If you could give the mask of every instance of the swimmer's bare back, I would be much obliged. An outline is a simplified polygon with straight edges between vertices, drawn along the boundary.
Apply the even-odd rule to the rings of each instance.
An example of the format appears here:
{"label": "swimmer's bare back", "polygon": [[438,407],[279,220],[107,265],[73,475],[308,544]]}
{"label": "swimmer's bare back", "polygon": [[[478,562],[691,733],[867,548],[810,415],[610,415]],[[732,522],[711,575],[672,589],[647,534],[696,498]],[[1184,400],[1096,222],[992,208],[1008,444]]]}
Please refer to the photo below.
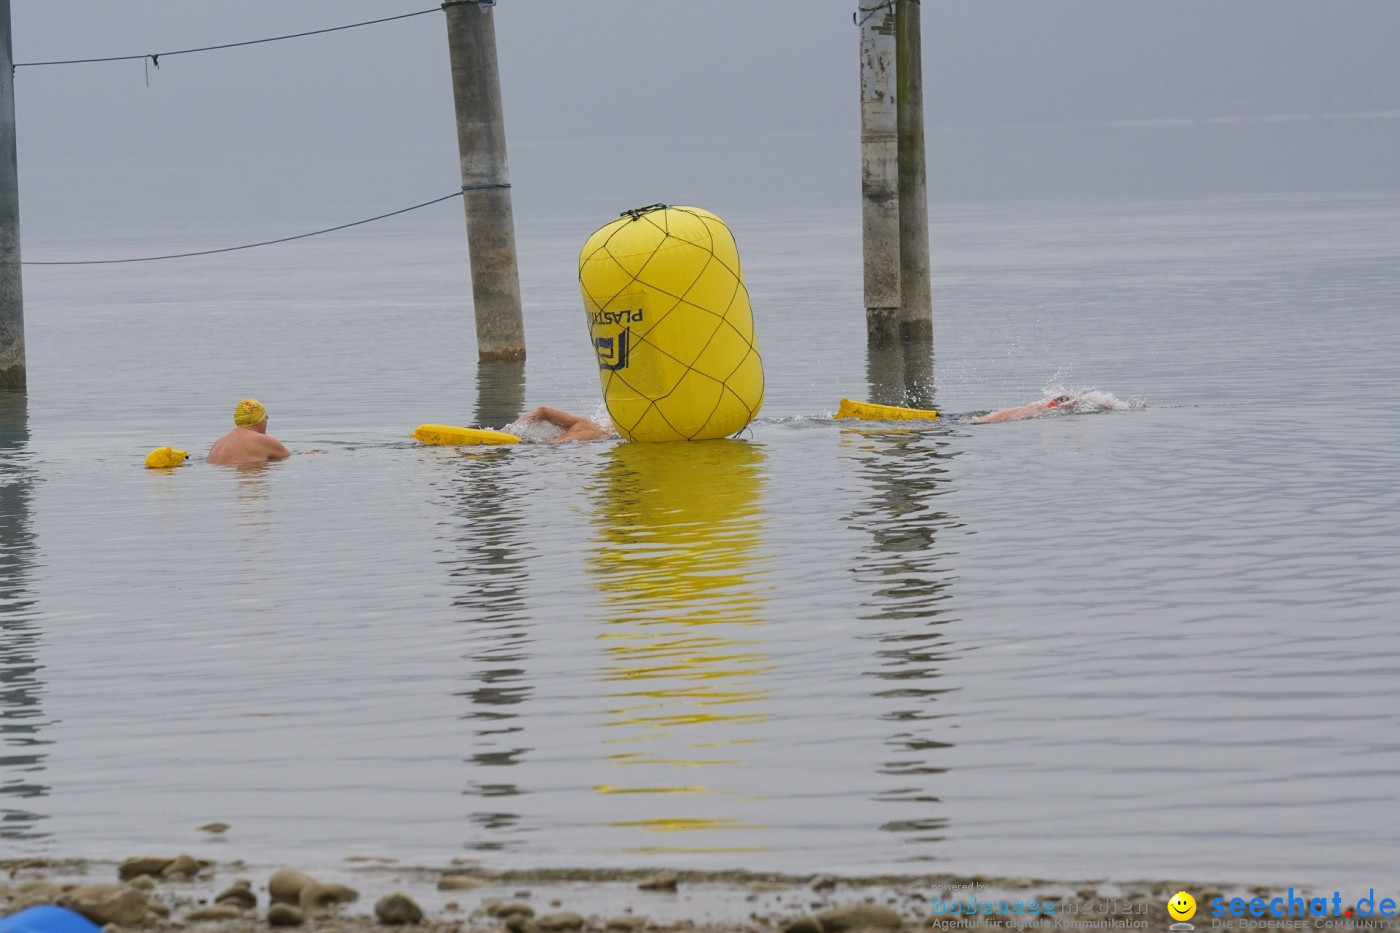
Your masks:
{"label": "swimmer's bare back", "polygon": [[248,427],[237,427],[213,443],[205,462],[217,465],[245,465],[284,459],[290,456],[290,451],[275,438]]}

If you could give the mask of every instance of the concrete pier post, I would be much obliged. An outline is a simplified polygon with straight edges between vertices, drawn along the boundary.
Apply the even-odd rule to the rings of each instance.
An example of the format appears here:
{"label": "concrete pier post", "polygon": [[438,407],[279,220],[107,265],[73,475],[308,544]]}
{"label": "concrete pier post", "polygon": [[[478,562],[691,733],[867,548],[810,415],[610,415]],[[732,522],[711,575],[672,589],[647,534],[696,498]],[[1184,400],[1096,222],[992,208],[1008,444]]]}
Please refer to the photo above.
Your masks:
{"label": "concrete pier post", "polygon": [[0,0],[0,391],[26,392],[27,376],[24,340],[20,228],[11,29],[10,0]]}
{"label": "concrete pier post", "polygon": [[910,407],[906,390],[904,366],[904,347],[899,341],[892,339],[872,340],[868,342],[866,354],[867,370],[867,398],[877,404]]}
{"label": "concrete pier post", "polygon": [[921,0],[896,0],[898,167],[898,210],[900,234],[900,265],[901,293],[899,331],[902,340],[932,344],[932,319],[927,191],[927,172],[925,155],[921,39]]}
{"label": "concrete pier post", "polygon": [[446,0],[441,4],[446,16],[470,260],[479,358],[483,361],[525,360],[524,334],[493,14],[494,0]]}
{"label": "concrete pier post", "polygon": [[477,398],[474,426],[499,430],[523,414],[526,382],[524,364],[508,361],[480,361],[477,367]]}
{"label": "concrete pier post", "polygon": [[886,340],[877,342],[871,341],[867,347],[867,373],[868,399],[876,403],[921,409],[937,409],[933,380],[933,342],[926,340]]}
{"label": "concrete pier post", "polygon": [[899,334],[901,289],[898,157],[898,118],[896,96],[896,0],[865,0],[857,8],[856,19],[860,33],[861,134],[864,271],[864,294],[869,342],[877,344],[887,342]]}

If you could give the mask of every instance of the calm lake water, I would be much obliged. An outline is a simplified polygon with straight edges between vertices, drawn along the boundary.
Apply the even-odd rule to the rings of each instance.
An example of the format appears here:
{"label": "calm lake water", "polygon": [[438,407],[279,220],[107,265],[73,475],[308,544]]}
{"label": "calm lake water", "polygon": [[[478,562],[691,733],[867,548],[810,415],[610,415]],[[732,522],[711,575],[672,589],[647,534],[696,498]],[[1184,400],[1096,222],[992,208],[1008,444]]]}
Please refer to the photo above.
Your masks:
{"label": "calm lake water", "polygon": [[[0,457],[0,835],[5,853],[108,857],[164,851],[316,866],[367,853],[426,865],[472,855],[492,866],[649,866],[1224,880],[1395,886],[1400,798],[1400,396],[1400,198],[1285,197],[1183,202],[976,205],[933,211],[936,356],[932,390],[865,350],[858,214],[727,215],[743,255],[769,386],[762,417],[740,440],[694,444],[447,449],[418,447],[407,435],[420,422],[505,424],[520,407],[546,403],[590,413],[602,405],[576,285],[576,250],[608,217],[518,220],[530,358],[522,380],[476,366],[460,208],[454,203],[362,229],[266,250],[147,265],[25,268],[30,398],[5,401]],[[950,414],[1034,401],[1056,386],[1110,393],[1126,409],[993,425],[888,425],[831,421],[840,397],[894,399],[906,384]],[[167,442],[201,457],[245,394],[269,406],[271,431],[304,455],[264,469],[142,470],[144,453]],[[120,239],[91,231],[26,244],[27,260],[136,255],[257,240],[266,229]],[[232,825],[221,843],[195,830],[216,819]]]}

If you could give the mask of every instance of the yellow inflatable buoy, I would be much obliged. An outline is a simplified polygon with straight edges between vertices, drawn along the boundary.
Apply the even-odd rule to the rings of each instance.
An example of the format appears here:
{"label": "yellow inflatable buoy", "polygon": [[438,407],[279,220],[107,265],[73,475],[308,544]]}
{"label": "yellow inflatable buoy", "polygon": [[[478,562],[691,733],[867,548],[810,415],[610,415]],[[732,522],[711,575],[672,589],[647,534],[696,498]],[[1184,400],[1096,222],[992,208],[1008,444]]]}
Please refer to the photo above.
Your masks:
{"label": "yellow inflatable buoy", "polygon": [[868,402],[860,402],[842,398],[835,419],[857,418],[863,420],[935,420],[940,416],[937,410],[923,410],[884,405]]}
{"label": "yellow inflatable buoy", "polygon": [[415,429],[412,436],[422,443],[433,445],[492,445],[520,443],[520,437],[495,430],[451,426],[435,424],[424,424]]}
{"label": "yellow inflatable buoy", "polygon": [[756,416],[763,402],[764,380],[751,309],[733,236],[718,216],[698,208],[657,205],[627,212],[589,237],[580,254],[579,280],[591,338],[597,358],[605,403],[614,426],[626,440],[643,442],[724,438],[740,431]]}
{"label": "yellow inflatable buoy", "polygon": [[187,451],[174,449],[168,445],[151,450],[145,459],[145,466],[152,469],[177,467],[185,462],[189,455]]}

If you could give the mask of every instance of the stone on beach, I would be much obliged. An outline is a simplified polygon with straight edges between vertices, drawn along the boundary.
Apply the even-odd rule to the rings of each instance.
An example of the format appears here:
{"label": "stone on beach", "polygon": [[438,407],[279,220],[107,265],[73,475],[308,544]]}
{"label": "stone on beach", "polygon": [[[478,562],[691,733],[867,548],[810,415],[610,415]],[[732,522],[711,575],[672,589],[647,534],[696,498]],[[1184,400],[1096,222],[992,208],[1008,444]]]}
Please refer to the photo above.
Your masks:
{"label": "stone on beach", "polygon": [[844,931],[870,928],[891,930],[900,928],[903,924],[903,919],[897,912],[890,908],[867,903],[859,903],[824,911],[816,916],[824,933],[840,933]]}
{"label": "stone on beach", "polygon": [[136,926],[144,921],[148,912],[148,904],[145,892],[135,887],[119,883],[100,883],[80,887],[64,893],[57,900],[57,904],[79,913],[100,926],[115,924],[123,926]]}
{"label": "stone on beach", "polygon": [[305,873],[293,868],[283,867],[273,872],[268,881],[269,896],[274,903],[299,903],[301,891],[309,885],[314,883],[312,878]]}
{"label": "stone on beach", "polygon": [[304,921],[304,916],[301,910],[297,907],[287,903],[275,903],[268,910],[267,919],[270,926],[300,926]]}
{"label": "stone on beach", "polygon": [[408,895],[402,892],[395,892],[380,899],[375,906],[375,914],[382,923],[389,925],[399,925],[407,923],[418,923],[423,917],[423,911]]}
{"label": "stone on beach", "polygon": [[160,876],[167,879],[181,879],[188,880],[195,877],[205,867],[211,863],[197,859],[187,854],[180,854],[161,869]]}
{"label": "stone on beach", "polygon": [[538,928],[545,933],[567,933],[581,929],[585,922],[583,917],[577,913],[566,911],[561,911],[541,916],[537,922]]}
{"label": "stone on beach", "polygon": [[782,927],[782,933],[822,933],[822,929],[821,925],[814,917],[808,916],[804,916],[791,921]]}
{"label": "stone on beach", "polygon": [[257,904],[257,896],[251,889],[251,882],[241,879],[235,881],[233,885],[214,897],[214,904],[230,903],[245,909],[255,908]]}
{"label": "stone on beach", "polygon": [[175,861],[174,857],[134,856],[123,861],[118,867],[118,876],[120,880],[127,881],[142,875],[160,876],[166,867]]}
{"label": "stone on beach", "polygon": [[485,886],[485,882],[479,879],[470,876],[458,874],[446,874],[441,877],[437,883],[437,891],[459,891],[474,890]]}
{"label": "stone on beach", "polygon": [[231,903],[222,903],[198,908],[185,914],[183,918],[186,922],[218,921],[227,920],[235,920],[243,917],[243,911],[238,905]]}
{"label": "stone on beach", "polygon": [[357,891],[344,885],[331,883],[318,883],[313,880],[300,889],[298,901],[304,911],[314,908],[320,908],[357,901],[359,895]]}
{"label": "stone on beach", "polygon": [[29,880],[10,887],[0,887],[0,893],[9,899],[7,911],[16,912],[35,906],[55,904],[64,892],[64,887],[46,880]]}
{"label": "stone on beach", "polygon": [[661,871],[640,882],[638,888],[644,891],[673,892],[677,890],[679,879],[678,873],[673,871]]}
{"label": "stone on beach", "polygon": [[540,929],[537,923],[533,920],[520,914],[511,914],[505,918],[505,929],[511,933],[540,933]]}

